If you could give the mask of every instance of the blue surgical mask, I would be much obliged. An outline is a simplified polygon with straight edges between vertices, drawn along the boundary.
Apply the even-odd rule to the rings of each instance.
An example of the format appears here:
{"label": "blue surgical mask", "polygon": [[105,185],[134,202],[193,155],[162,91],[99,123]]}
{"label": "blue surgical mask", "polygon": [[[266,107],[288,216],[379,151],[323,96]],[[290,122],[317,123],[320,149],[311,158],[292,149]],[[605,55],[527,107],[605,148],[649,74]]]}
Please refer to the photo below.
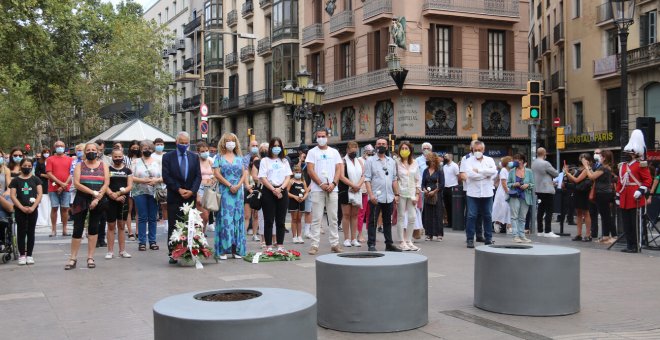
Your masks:
{"label": "blue surgical mask", "polygon": [[161,152],[165,151],[164,150],[164,145],[156,145],[155,147],[155,151],[160,153]]}
{"label": "blue surgical mask", "polygon": [[13,157],[13,161],[16,163],[20,163],[21,162],[23,158],[21,157]]}
{"label": "blue surgical mask", "polygon": [[61,154],[64,153],[65,149],[64,147],[56,147],[55,150],[57,154]]}
{"label": "blue surgical mask", "polygon": [[51,154],[45,153],[42,155],[44,159],[48,158],[50,155]]}
{"label": "blue surgical mask", "polygon": [[513,168],[514,167],[514,163],[515,162],[511,161],[507,163],[507,165],[509,168]]}
{"label": "blue surgical mask", "polygon": [[189,145],[190,144],[177,144],[177,148],[179,152],[183,153],[187,152]]}
{"label": "blue surgical mask", "polygon": [[202,152],[200,153],[200,157],[203,159],[208,159],[210,155],[210,152],[206,151],[207,152]]}
{"label": "blue surgical mask", "polygon": [[300,173],[295,173],[294,176],[295,179],[300,179],[302,176],[302,174]]}
{"label": "blue surgical mask", "polygon": [[271,149],[273,155],[277,156],[282,152],[281,147],[275,146],[277,147],[273,147],[272,150]]}
{"label": "blue surgical mask", "polygon": [[76,151],[76,156],[80,159],[82,159],[83,155],[84,155],[83,151]]}
{"label": "blue surgical mask", "polygon": [[255,147],[251,147],[251,153],[254,155],[258,154],[259,150],[258,151],[258,147],[254,146]]}
{"label": "blue surgical mask", "polygon": [[0,160],[0,165],[3,165],[5,160],[4,161],[4,157],[1,157]]}
{"label": "blue surgical mask", "polygon": [[512,163],[512,168],[517,168],[519,166],[519,162],[518,161],[514,161],[510,163]]}

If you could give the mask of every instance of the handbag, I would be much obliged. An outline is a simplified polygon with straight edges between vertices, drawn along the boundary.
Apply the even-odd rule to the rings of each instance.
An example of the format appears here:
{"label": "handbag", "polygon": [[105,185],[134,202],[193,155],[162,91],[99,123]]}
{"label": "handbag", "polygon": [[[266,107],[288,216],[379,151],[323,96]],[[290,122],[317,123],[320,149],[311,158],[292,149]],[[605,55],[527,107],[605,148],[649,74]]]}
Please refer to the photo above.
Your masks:
{"label": "handbag", "polygon": [[263,184],[259,183],[253,186],[253,191],[246,197],[246,201],[252,210],[261,210],[262,206],[262,201],[261,203],[262,196]]}
{"label": "handbag", "polygon": [[215,212],[219,211],[221,203],[221,195],[218,189],[218,184],[216,183],[215,185],[206,187],[204,191],[204,194],[201,201],[203,207],[208,210]]}
{"label": "handbag", "polygon": [[[167,189],[161,184],[159,184],[154,187],[154,194],[153,194],[155,199],[158,203],[162,203],[166,202],[167,198]],[[152,175],[146,164],[142,158],[141,160],[145,168],[150,177],[152,177]]]}

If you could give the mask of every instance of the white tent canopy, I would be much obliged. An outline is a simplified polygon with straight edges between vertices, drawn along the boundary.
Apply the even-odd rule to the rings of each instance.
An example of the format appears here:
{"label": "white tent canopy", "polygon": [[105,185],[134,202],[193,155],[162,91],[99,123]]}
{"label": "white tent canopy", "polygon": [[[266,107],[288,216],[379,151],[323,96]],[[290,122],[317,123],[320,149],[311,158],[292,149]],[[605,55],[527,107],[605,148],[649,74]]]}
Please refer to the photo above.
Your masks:
{"label": "white tent canopy", "polygon": [[161,138],[165,143],[177,141],[174,137],[159,129],[139,119],[135,119],[111,127],[107,130],[90,140],[90,143],[100,139],[107,141],[129,142],[135,140],[141,141],[144,140],[150,140],[152,141],[157,138]]}

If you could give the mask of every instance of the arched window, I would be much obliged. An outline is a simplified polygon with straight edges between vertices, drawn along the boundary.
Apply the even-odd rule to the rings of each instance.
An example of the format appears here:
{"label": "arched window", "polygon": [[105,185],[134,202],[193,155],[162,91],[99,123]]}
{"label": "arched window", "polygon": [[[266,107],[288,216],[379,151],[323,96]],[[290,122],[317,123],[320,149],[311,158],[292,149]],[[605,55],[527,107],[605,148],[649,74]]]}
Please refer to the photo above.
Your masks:
{"label": "arched window", "polygon": [[645,88],[644,92],[645,104],[644,110],[644,115],[650,117],[655,117],[656,121],[660,123],[660,83],[653,83]]}

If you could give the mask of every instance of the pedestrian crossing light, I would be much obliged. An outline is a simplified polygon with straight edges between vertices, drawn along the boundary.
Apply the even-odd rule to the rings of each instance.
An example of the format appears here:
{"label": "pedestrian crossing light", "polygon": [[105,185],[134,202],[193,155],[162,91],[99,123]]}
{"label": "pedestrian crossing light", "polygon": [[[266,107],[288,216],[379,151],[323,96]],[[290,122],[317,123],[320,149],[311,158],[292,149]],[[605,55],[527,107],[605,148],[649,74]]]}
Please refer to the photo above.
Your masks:
{"label": "pedestrian crossing light", "polygon": [[536,120],[540,119],[541,113],[541,82],[536,80],[532,80],[527,82],[527,95],[528,99],[529,117],[526,119],[532,119]]}

